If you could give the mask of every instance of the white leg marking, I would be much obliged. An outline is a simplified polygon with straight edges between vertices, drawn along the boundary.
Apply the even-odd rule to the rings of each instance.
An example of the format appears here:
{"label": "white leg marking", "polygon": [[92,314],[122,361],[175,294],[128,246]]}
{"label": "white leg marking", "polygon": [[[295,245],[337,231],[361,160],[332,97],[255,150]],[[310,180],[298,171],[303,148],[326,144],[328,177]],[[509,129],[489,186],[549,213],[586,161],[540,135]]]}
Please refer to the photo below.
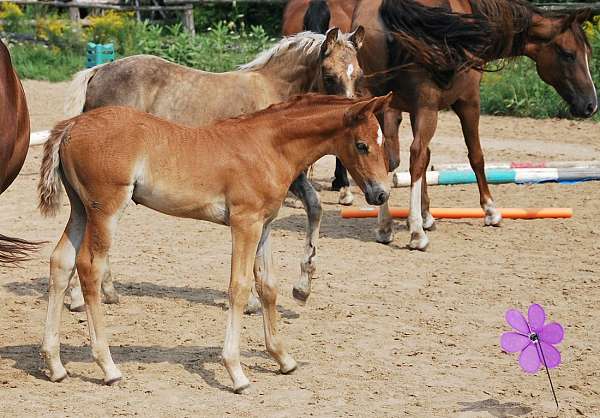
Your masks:
{"label": "white leg marking", "polygon": [[501,213],[497,209],[495,203],[489,198],[486,203],[482,206],[485,213],[485,217],[484,221],[486,226],[499,226],[502,219]]}
{"label": "white leg marking", "polygon": [[408,221],[411,234],[411,239],[409,243],[409,248],[414,249],[423,250],[427,247],[429,240],[423,229],[423,222],[421,210],[422,177],[415,181],[411,188],[410,211]]}

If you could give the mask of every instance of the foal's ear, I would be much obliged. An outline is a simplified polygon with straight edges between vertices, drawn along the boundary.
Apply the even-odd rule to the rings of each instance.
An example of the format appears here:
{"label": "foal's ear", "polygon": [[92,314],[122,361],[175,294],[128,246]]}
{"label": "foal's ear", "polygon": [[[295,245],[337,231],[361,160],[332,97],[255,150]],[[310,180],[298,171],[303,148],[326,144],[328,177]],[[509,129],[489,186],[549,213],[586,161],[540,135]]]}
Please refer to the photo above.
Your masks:
{"label": "foal's ear", "polygon": [[369,114],[377,113],[390,103],[392,96],[391,92],[385,96],[377,97],[353,104],[344,114],[344,122],[345,126],[352,127],[360,123],[366,119]]}
{"label": "foal's ear", "polygon": [[337,42],[340,31],[340,28],[335,27],[328,30],[325,36],[325,40],[321,47],[321,55],[324,56],[328,55],[335,44]]}
{"label": "foal's ear", "polygon": [[364,26],[360,25],[350,34],[349,39],[349,41],[353,44],[356,50],[358,50],[362,47],[365,36],[365,31]]}
{"label": "foal's ear", "polygon": [[565,17],[563,23],[562,28],[562,32],[566,31],[570,29],[573,23],[577,22],[576,23],[580,25],[584,22],[591,19],[592,14],[592,10],[589,8],[585,8],[583,9],[579,9]]}

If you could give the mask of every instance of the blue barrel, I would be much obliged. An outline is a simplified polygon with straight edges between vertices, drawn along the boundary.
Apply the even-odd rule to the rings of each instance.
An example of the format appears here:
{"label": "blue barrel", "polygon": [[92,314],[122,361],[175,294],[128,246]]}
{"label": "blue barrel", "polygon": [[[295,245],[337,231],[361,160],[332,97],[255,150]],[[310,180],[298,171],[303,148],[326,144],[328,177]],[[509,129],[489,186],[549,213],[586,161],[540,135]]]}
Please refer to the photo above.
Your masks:
{"label": "blue barrel", "polygon": [[90,41],[87,45],[87,52],[86,67],[89,68],[109,62],[115,61],[115,55],[114,46],[112,43],[106,44],[97,44]]}

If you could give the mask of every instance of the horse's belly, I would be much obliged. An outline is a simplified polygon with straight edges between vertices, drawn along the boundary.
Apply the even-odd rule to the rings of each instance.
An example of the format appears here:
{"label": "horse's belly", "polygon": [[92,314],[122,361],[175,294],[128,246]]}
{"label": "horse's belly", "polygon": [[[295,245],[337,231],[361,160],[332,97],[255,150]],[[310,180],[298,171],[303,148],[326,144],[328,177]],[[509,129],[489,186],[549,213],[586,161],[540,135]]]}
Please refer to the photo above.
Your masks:
{"label": "horse's belly", "polygon": [[229,225],[229,211],[225,202],[224,196],[203,196],[202,192],[189,187],[177,188],[169,188],[153,187],[150,185],[142,183],[138,183],[135,187],[132,199],[136,204],[140,204],[157,211],[171,216],[203,220],[224,225]]}

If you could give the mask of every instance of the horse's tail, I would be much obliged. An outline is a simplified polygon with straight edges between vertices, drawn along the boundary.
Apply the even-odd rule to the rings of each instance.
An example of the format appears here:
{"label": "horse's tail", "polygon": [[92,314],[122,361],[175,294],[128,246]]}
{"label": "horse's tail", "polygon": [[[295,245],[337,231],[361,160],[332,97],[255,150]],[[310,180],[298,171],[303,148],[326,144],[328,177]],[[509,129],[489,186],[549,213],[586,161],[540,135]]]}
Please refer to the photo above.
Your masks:
{"label": "horse's tail", "polygon": [[379,15],[392,36],[395,46],[390,52],[391,66],[413,63],[421,65],[431,73],[435,81],[442,84],[449,81],[456,72],[471,68],[482,68],[494,38],[494,25],[483,15],[478,13],[466,14],[453,12],[444,7],[430,7],[424,6],[413,0],[383,0],[379,10]]}
{"label": "horse's tail", "polygon": [[74,122],[73,120],[65,120],[57,124],[51,131],[49,138],[44,147],[42,162],[40,168],[40,179],[38,184],[39,202],[38,207],[43,216],[52,216],[56,214],[60,206],[61,190],[60,184],[62,177],[62,172],[59,153],[61,144],[69,135]]}
{"label": "horse's tail", "polygon": [[329,7],[326,0],[311,0],[305,13],[303,21],[303,30],[322,34],[326,33],[329,27],[331,16]]}
{"label": "horse's tail", "polygon": [[92,68],[80,71],[76,73],[68,87],[64,107],[65,117],[70,118],[83,113],[86,100],[88,86],[91,79],[104,64]]}
{"label": "horse's tail", "polygon": [[26,261],[30,259],[30,253],[38,250],[43,243],[44,242],[34,242],[16,238],[10,237],[0,234],[0,264],[4,265],[11,264],[17,264]]}

